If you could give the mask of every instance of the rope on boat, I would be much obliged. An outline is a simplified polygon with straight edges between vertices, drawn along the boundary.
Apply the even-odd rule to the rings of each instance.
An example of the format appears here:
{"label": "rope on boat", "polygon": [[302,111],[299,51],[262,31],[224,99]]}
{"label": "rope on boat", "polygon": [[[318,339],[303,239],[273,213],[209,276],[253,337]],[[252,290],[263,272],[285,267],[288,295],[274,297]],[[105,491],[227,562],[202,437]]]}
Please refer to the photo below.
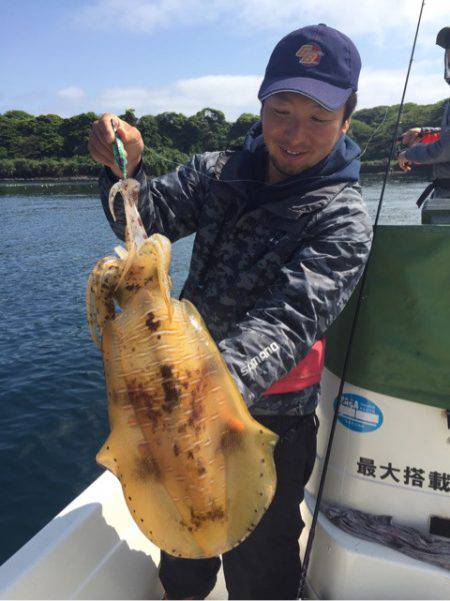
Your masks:
{"label": "rope on boat", "polygon": [[381,192],[376,215],[373,227],[373,237],[371,249],[362,275],[359,290],[357,297],[355,314],[353,319],[343,367],[331,429],[328,442],[312,520],[306,546],[303,564],[297,598],[302,599],[303,597],[307,573],[309,565],[311,553],[324,487],[334,436],[338,414],[341,403],[343,390],[357,323],[367,275],[373,248],[386,185],[390,170],[390,166],[394,153],[404,101],[412,64],[425,1],[422,1],[406,76],[400,105],[399,106],[395,130],[392,139],[390,151],[385,170]]}

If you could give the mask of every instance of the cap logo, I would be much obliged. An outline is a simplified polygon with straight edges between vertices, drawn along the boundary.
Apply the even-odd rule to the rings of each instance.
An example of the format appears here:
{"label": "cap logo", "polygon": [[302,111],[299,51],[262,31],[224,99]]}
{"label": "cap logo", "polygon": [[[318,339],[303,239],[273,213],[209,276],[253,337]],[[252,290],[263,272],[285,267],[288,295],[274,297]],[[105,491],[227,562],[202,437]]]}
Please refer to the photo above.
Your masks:
{"label": "cap logo", "polygon": [[315,43],[309,43],[311,44],[306,44],[300,47],[296,53],[300,63],[306,66],[313,66],[319,64],[321,58],[324,54],[319,45]]}

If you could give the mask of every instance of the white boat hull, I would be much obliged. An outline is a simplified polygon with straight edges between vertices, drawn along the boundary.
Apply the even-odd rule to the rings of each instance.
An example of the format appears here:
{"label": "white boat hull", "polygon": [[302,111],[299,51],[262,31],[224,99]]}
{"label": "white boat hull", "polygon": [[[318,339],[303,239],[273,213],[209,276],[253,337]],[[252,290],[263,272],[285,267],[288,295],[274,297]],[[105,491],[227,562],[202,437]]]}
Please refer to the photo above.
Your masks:
{"label": "white boat hull", "polygon": [[[337,423],[322,501],[378,515],[391,515],[395,524],[414,528],[425,534],[429,533],[429,520],[432,515],[450,519],[450,493],[430,488],[429,474],[433,472],[448,473],[449,439],[445,410],[392,397],[347,384],[343,393],[367,399],[379,409],[380,413],[367,414],[354,412],[354,421],[349,407],[344,407],[342,414],[345,418]],[[370,542],[351,535],[338,528],[320,512],[315,536],[307,582],[311,596],[322,599],[450,599],[450,572],[440,567],[415,559],[376,542]],[[321,425],[319,430],[317,459],[313,475],[308,485],[302,512],[306,527],[301,536],[301,548],[305,547],[334,412],[334,403],[339,387],[339,379],[326,369],[322,381],[322,396],[318,412]],[[421,485],[412,485],[412,481],[406,477],[408,466],[423,469]],[[391,476],[382,477],[389,462],[397,471],[393,472],[398,482]]]}
{"label": "white boat hull", "polygon": [[[306,583],[307,598],[318,599],[346,599],[350,600],[375,599],[423,599],[449,600],[450,596],[450,575],[448,571],[414,559],[378,543],[369,542],[348,534],[333,524],[320,512],[314,540],[314,546]],[[306,525],[300,540],[301,548],[305,548],[314,508],[314,498],[307,492],[302,507],[302,517]]]}
{"label": "white boat hull", "polygon": [[[37,534],[19,551],[0,567],[0,599],[162,599],[163,589],[158,577],[160,551],[141,532],[132,520],[125,503],[120,484],[110,472],[106,472],[90,486]],[[227,599],[223,576],[220,572],[217,585],[208,599]]]}

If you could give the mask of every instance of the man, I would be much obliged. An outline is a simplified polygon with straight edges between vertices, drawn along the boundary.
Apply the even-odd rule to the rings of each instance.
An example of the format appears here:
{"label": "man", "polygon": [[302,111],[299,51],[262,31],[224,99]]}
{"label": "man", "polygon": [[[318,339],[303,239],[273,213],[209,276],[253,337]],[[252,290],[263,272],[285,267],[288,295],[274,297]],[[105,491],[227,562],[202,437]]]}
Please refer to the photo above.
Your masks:
{"label": "man", "polygon": [[[412,146],[399,154],[398,161],[401,168],[405,171],[411,171],[411,164],[433,164],[433,176],[434,198],[450,198],[450,100],[446,106],[441,125],[439,139],[429,144],[415,143],[421,136],[424,128],[412,128],[405,133],[402,139],[404,144],[412,144]],[[444,49],[444,79],[450,86],[450,27],[445,27],[437,35],[436,44]],[[431,187],[427,187],[427,196],[431,191]],[[425,199],[422,194],[421,200]],[[435,130],[439,128],[431,128]]]}
{"label": "man", "polygon": [[[281,437],[275,451],[277,489],[273,502],[257,527],[242,544],[222,556],[227,588],[231,599],[295,599],[300,577],[299,538],[303,525],[298,508],[315,461],[317,424],[314,412],[318,401],[320,373],[323,362],[323,335],[347,302],[362,273],[371,242],[371,225],[357,185],[359,174],[359,149],[346,135],[355,101],[361,59],[352,41],[339,32],[322,24],[296,30],[281,40],[272,53],[258,97],[262,101],[261,122],[250,130],[242,150],[203,153],[172,173],[149,180],[140,162],[143,143],[136,129],[120,121],[119,133],[127,148],[130,174],[142,184],[138,207],[148,233],[161,232],[173,240],[196,232],[189,274],[181,296],[196,304],[219,348],[253,416]],[[213,589],[220,564],[219,558],[196,560],[180,559],[161,552],[160,577],[169,599],[204,598]],[[94,126],[89,145],[92,157],[120,176],[111,154],[111,114],[106,114]],[[115,179],[107,169],[100,178],[103,205],[110,224],[120,238],[124,235],[123,213],[114,224],[107,206],[108,191]]]}

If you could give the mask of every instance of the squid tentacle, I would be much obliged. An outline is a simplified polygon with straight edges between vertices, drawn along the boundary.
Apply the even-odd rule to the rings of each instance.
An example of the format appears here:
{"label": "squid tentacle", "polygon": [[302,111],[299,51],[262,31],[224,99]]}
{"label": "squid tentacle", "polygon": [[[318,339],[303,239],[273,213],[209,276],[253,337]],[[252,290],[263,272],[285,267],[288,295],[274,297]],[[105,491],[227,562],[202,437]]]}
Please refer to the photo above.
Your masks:
{"label": "squid tentacle", "polygon": [[107,321],[113,320],[115,316],[114,295],[120,275],[120,260],[114,257],[106,257],[97,262],[88,280],[86,295],[87,318],[90,332],[93,340],[97,347],[101,349],[101,341],[103,329]]}
{"label": "squid tentacle", "polygon": [[139,214],[137,207],[140,185],[135,179],[127,179],[119,181],[112,186],[109,195],[109,209],[115,222],[116,218],[114,207],[114,201],[117,194],[120,193],[123,199],[126,219],[125,234],[127,249],[134,245],[139,249],[142,244],[148,237]]}

